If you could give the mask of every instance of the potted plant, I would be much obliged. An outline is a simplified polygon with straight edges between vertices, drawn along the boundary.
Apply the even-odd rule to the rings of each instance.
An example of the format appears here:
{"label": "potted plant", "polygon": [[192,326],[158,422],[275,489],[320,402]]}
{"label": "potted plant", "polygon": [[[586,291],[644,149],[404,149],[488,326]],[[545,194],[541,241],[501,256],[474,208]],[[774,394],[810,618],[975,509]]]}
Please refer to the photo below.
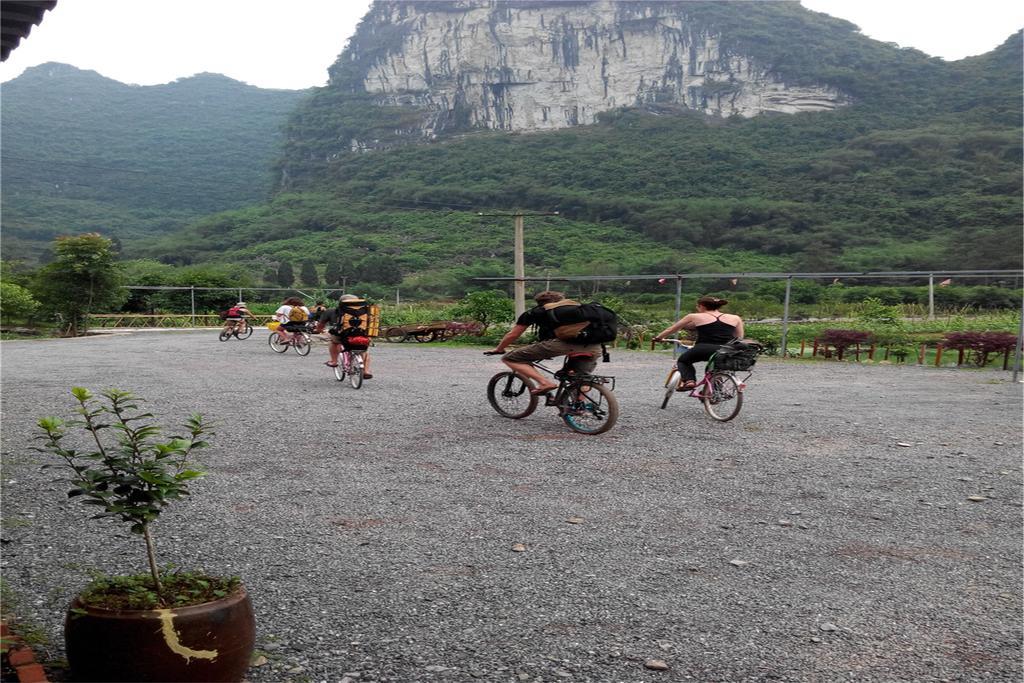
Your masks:
{"label": "potted plant", "polygon": [[[56,454],[70,471],[68,496],[98,509],[94,518],[121,520],[144,541],[149,572],[138,575],[96,578],[71,603],[65,622],[66,653],[75,681],[241,681],[250,663],[256,630],[251,602],[238,577],[213,577],[198,573],[159,571],[151,527],[168,504],[189,494],[189,483],[205,474],[188,463],[191,452],[207,445],[201,438],[209,430],[199,415],[191,415],[185,426],[188,435],[164,437],[152,414],[139,409],[142,400],[129,391],[108,389],[97,397],[85,388],[72,388],[80,419],[68,422],[52,416],[38,420],[43,447],[35,450]],[[86,440],[87,446],[69,445],[73,431]]]}

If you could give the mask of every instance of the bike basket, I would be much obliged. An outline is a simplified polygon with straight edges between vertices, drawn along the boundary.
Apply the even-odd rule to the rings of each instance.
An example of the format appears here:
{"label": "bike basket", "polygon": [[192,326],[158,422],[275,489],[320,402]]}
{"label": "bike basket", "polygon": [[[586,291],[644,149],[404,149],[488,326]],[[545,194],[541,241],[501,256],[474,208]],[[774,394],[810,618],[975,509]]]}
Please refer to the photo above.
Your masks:
{"label": "bike basket", "polygon": [[757,352],[753,350],[743,350],[728,348],[723,348],[713,356],[714,369],[718,370],[735,371],[745,371],[751,369],[756,363]]}
{"label": "bike basket", "polygon": [[272,331],[277,331],[280,326],[281,323],[277,321],[272,321],[267,324],[267,328]]}

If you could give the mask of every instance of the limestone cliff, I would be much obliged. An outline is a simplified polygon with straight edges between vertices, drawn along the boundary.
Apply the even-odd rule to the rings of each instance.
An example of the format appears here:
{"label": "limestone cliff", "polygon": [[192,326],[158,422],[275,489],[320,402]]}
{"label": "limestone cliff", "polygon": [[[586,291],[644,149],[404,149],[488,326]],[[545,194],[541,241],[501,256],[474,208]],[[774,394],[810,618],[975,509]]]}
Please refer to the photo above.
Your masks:
{"label": "limestone cliff", "polygon": [[[843,93],[823,85],[789,84],[767,65],[722,47],[722,37],[689,18],[685,2],[486,0],[449,0],[443,1],[387,0],[376,2],[332,72],[332,84],[372,95],[376,104],[404,107],[420,114],[404,133],[432,137],[444,131],[478,128],[517,131],[552,129],[594,123],[600,113],[624,106],[678,106],[720,117],[830,110],[848,102]],[[352,140],[353,150],[370,142]]]}

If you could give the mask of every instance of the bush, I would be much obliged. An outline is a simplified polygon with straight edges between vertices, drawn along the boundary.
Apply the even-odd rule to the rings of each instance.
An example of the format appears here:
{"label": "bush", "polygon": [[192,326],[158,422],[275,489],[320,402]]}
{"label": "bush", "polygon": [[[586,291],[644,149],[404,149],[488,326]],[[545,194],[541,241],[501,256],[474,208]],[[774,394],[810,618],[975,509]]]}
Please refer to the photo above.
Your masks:
{"label": "bush", "polygon": [[0,320],[7,322],[14,320],[24,321],[32,318],[41,305],[27,289],[16,284],[5,282],[0,282]]}
{"label": "bush", "polygon": [[837,359],[842,360],[846,349],[857,344],[865,344],[869,342],[871,338],[871,334],[865,331],[845,329],[824,329],[818,338],[819,343],[828,346],[832,346],[836,349]]}
{"label": "bush", "polygon": [[1005,352],[1015,348],[1017,341],[1017,336],[1011,333],[1001,332],[952,332],[944,335],[943,345],[947,348],[967,352],[973,363],[979,367],[987,365],[991,353]]}

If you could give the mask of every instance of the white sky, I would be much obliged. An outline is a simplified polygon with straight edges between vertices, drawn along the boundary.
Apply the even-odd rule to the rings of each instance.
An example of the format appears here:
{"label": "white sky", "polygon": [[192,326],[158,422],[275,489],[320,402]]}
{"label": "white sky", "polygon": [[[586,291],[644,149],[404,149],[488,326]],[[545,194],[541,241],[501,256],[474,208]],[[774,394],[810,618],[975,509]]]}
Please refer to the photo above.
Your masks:
{"label": "white sky", "polygon": [[[165,83],[201,72],[219,73],[259,87],[297,89],[325,85],[328,69],[340,53],[372,0],[62,0],[0,66],[0,82],[15,78],[27,67],[51,61],[66,63],[126,83],[146,85]],[[1024,26],[1024,2],[1007,0],[801,0],[807,8],[850,20],[872,38],[919,49],[930,55],[956,59],[989,51]]]}

